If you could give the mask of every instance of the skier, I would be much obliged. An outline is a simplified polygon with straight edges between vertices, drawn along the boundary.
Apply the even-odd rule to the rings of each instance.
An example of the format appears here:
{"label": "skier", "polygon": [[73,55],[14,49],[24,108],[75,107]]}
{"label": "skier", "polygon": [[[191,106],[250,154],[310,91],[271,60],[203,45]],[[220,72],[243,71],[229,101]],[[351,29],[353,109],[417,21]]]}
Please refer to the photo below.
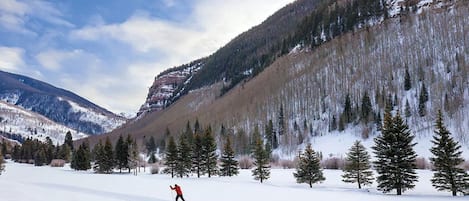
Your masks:
{"label": "skier", "polygon": [[176,183],[174,187],[174,188],[170,185],[171,190],[175,190],[177,195],[175,200],[177,201],[179,197],[183,200],[181,201],[185,201],[183,197],[183,196],[180,186],[179,187]]}

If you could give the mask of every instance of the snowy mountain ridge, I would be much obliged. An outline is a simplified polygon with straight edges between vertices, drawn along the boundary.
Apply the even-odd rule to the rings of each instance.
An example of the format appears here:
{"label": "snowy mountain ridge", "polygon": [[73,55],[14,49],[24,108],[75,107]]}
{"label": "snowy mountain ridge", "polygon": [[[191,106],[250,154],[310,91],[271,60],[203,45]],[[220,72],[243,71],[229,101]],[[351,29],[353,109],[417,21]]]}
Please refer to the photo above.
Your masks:
{"label": "snowy mountain ridge", "polygon": [[[82,133],[70,128],[63,125],[58,124],[45,117],[41,115],[24,109],[18,106],[2,101],[0,101],[0,133],[5,137],[19,141],[22,141],[22,139],[29,138],[37,139],[43,141],[48,137],[56,144],[58,143],[61,144],[64,142],[65,135],[69,130],[72,134],[73,139],[78,139],[83,138],[88,136],[88,134]],[[11,137],[15,135],[15,137]]]}
{"label": "snowy mountain ridge", "polygon": [[126,118],[115,114],[69,91],[55,87],[47,83],[24,76],[0,71],[0,100],[23,108],[24,109],[40,114],[53,121],[78,131],[93,135],[108,132],[118,127],[126,122]]}

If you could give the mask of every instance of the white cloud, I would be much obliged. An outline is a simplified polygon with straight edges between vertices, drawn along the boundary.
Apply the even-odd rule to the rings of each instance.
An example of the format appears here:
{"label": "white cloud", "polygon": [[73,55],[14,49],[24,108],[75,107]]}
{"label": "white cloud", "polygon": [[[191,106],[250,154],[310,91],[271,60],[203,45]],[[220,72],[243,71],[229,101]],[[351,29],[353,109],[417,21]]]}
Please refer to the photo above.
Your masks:
{"label": "white cloud", "polygon": [[41,52],[35,56],[36,59],[41,66],[47,69],[55,71],[59,70],[62,66],[64,61],[76,59],[83,56],[83,51],[81,50],[66,51],[54,50],[47,50]]}
{"label": "white cloud", "polygon": [[7,30],[23,34],[32,35],[36,35],[33,31],[29,30],[26,26],[26,24],[30,18],[36,18],[52,24],[62,26],[69,27],[73,27],[74,25],[63,19],[62,20],[63,14],[50,3],[45,1],[35,0],[26,0],[22,1],[18,0],[0,0],[0,26]]}
{"label": "white cloud", "polygon": [[14,47],[8,47],[0,46],[0,69],[8,71],[13,72],[19,71],[21,67],[25,65],[24,59],[23,61],[24,50],[20,48]]}
{"label": "white cloud", "polygon": [[[100,20],[96,23],[91,23],[87,26],[75,30],[70,33],[70,39],[75,42],[86,41],[100,45],[112,52],[112,59],[108,56],[100,61],[89,64],[83,64],[79,62],[71,62],[73,53],[67,53],[50,51],[39,54],[35,58],[43,65],[54,69],[63,68],[67,62],[72,66],[94,66],[84,69],[80,69],[80,76],[60,75],[60,86],[71,90],[114,112],[135,112],[143,102],[154,77],[160,72],[170,67],[186,63],[204,56],[208,56],[237,35],[260,23],[277,10],[294,0],[227,0],[223,1],[215,0],[194,0],[195,6],[184,22],[172,22],[152,17],[142,12],[137,12],[122,23],[105,24]],[[124,55],[115,54],[115,49],[128,54]],[[86,61],[94,58],[89,56],[79,61]],[[168,0],[166,6],[170,6],[173,1]],[[129,49],[122,48],[122,43]]]}

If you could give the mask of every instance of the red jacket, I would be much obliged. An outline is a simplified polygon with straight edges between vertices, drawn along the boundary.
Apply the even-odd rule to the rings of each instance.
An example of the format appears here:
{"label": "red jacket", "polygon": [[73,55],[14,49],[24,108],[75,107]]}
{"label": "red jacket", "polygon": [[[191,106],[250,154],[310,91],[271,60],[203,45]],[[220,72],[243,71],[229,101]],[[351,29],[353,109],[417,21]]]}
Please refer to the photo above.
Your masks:
{"label": "red jacket", "polygon": [[176,191],[177,195],[182,195],[182,192],[180,186],[176,185],[175,185],[174,189],[171,185],[170,187],[171,189]]}

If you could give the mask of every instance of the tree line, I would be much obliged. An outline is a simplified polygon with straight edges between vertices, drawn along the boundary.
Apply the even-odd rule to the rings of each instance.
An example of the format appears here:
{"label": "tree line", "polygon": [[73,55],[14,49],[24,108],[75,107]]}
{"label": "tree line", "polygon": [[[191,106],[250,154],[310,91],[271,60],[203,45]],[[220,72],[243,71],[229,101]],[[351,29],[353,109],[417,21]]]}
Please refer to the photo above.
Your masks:
{"label": "tree line", "polygon": [[[415,184],[418,180],[415,163],[417,155],[413,148],[416,144],[413,140],[415,136],[411,132],[407,124],[402,118],[398,110],[394,117],[389,109],[385,111],[381,134],[374,139],[375,144],[372,148],[376,157],[375,161],[370,162],[370,156],[363,145],[358,141],[355,142],[347,154],[346,164],[344,168],[343,181],[349,183],[357,183],[359,189],[364,185],[370,185],[374,179],[372,169],[371,163],[378,174],[376,178],[379,190],[385,193],[395,190],[396,194],[400,195],[405,191],[414,188]],[[430,159],[435,167],[431,170],[434,172],[431,182],[433,186],[440,191],[450,191],[454,197],[458,193],[469,194],[469,175],[460,165],[465,161],[461,156],[461,145],[453,139],[443,122],[443,116],[441,111],[438,111],[438,115],[435,123],[435,127],[431,151],[433,155]],[[303,153],[300,153],[297,171],[294,175],[298,183],[307,183],[311,188],[313,183],[321,182],[325,179],[320,168],[318,154],[308,145]]]}

